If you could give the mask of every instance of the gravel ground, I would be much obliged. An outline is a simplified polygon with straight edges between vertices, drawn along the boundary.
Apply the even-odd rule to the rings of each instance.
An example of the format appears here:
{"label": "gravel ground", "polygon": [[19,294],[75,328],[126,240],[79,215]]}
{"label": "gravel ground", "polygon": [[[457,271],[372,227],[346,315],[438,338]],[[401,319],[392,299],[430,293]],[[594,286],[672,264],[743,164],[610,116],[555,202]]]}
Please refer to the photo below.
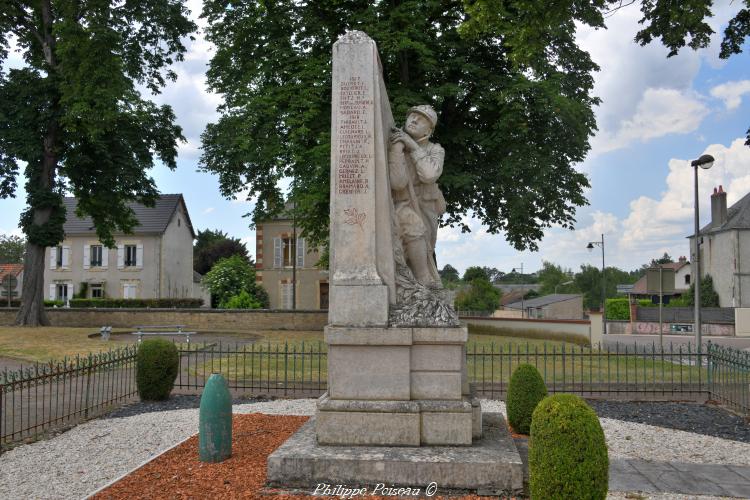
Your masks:
{"label": "gravel ground", "polygon": [[[94,491],[197,432],[198,411],[194,407],[196,398],[177,397],[166,404],[148,405],[135,405],[119,410],[119,417],[99,419],[82,424],[52,439],[20,446],[0,456],[0,498],[14,499],[81,498]],[[607,418],[601,418],[611,458],[638,458],[648,460],[750,465],[750,443],[641,423]],[[235,412],[298,415],[313,415],[315,408],[315,399],[244,402],[233,407]],[[611,499],[642,499],[675,500],[689,497],[674,495],[615,496]],[[483,410],[505,412],[504,402],[484,400],[482,404]]]}
{"label": "gravel ground", "polygon": [[703,434],[746,443],[750,443],[750,424],[744,418],[726,411],[719,407],[694,403],[642,402],[634,402],[595,400],[587,401],[600,417],[608,418]]}

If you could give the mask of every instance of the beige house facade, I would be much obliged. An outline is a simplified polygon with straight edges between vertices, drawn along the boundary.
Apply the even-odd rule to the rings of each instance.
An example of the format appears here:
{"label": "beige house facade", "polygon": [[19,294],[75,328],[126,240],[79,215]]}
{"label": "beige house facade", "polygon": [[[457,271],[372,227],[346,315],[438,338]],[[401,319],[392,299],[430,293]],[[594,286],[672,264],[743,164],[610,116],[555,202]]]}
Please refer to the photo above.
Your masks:
{"label": "beige house facade", "polygon": [[153,209],[134,202],[130,205],[139,221],[132,234],[115,234],[115,248],[108,248],[99,241],[89,218],[80,218],[75,215],[76,203],[75,198],[64,198],[68,218],[64,226],[65,240],[58,246],[46,250],[45,286],[47,299],[66,301],[85,290],[85,298],[122,298],[127,299],[144,298],[203,298],[206,294],[196,282],[193,270],[193,242],[195,235],[184,199],[181,194],[161,195]]}
{"label": "beige house facade", "polygon": [[295,226],[292,219],[282,217],[256,223],[256,281],[268,291],[270,309],[328,310],[329,292],[328,270],[316,267],[320,259],[320,249],[308,246],[305,236]]}
{"label": "beige house facade", "polygon": [[[738,201],[727,209],[727,194],[720,185],[711,196],[711,222],[700,231],[702,242],[700,246],[701,256],[701,276],[710,275],[713,280],[714,288],[719,297],[720,307],[750,307],[750,193],[746,194]],[[695,248],[694,238],[689,236],[693,253]]]}

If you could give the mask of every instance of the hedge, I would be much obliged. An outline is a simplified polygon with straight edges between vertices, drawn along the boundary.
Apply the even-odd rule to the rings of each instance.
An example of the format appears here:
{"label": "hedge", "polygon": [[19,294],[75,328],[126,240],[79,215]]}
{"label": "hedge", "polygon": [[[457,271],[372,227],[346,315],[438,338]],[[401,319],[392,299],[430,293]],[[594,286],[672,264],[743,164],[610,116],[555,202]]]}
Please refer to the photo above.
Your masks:
{"label": "hedge", "polygon": [[145,401],[155,401],[168,399],[174,385],[175,378],[179,369],[179,354],[174,343],[164,339],[157,339],[144,340],[138,347],[136,363],[136,380],[138,392],[141,399]]}
{"label": "hedge", "polygon": [[548,397],[538,404],[533,413],[529,446],[529,486],[532,500],[545,500],[549,499],[570,500],[588,499],[595,500],[605,500],[608,490],[608,472],[609,464],[605,437],[596,413],[578,396],[570,394],[560,394]]}
{"label": "hedge", "polygon": [[150,299],[122,299],[106,298],[104,299],[70,299],[70,306],[76,308],[197,308],[203,306],[203,300],[195,298],[172,298]]}
{"label": "hedge", "polygon": [[547,396],[547,390],[544,381],[539,372],[534,366],[524,363],[516,368],[511,377],[506,398],[506,406],[509,423],[517,433],[524,434],[529,433],[533,412],[539,402]]}
{"label": "hedge", "polygon": [[[44,300],[44,307],[61,307],[65,305],[65,302],[60,300]],[[11,299],[11,307],[20,307],[22,302],[18,299]],[[7,297],[6,299],[0,299],[0,307],[8,307]]]}

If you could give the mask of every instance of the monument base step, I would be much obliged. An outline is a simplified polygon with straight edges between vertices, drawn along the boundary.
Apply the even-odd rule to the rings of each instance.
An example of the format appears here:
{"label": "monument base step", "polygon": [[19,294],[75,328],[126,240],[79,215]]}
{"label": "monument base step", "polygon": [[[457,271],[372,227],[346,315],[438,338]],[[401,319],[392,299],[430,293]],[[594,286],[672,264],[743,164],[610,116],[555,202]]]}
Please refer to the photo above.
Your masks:
{"label": "monument base step", "polygon": [[340,486],[349,488],[367,488],[370,494],[376,485],[419,488],[423,491],[434,482],[439,495],[452,490],[488,491],[502,491],[510,495],[519,493],[523,487],[523,465],[503,417],[496,413],[483,414],[483,436],[470,446],[432,446],[410,447],[360,446],[325,446],[317,444],[314,417],[268,457],[268,481],[270,486],[305,489],[312,492],[321,485]]}

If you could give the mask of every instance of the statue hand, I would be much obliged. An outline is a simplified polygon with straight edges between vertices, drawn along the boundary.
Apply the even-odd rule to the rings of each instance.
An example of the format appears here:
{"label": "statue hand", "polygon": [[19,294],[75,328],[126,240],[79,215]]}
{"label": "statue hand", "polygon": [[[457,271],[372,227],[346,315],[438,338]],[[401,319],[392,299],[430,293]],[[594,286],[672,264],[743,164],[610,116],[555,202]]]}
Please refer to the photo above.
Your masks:
{"label": "statue hand", "polygon": [[415,141],[404,131],[399,129],[394,131],[390,136],[391,144],[395,144],[397,142],[401,142],[406,150],[410,152],[415,151],[419,147]]}

